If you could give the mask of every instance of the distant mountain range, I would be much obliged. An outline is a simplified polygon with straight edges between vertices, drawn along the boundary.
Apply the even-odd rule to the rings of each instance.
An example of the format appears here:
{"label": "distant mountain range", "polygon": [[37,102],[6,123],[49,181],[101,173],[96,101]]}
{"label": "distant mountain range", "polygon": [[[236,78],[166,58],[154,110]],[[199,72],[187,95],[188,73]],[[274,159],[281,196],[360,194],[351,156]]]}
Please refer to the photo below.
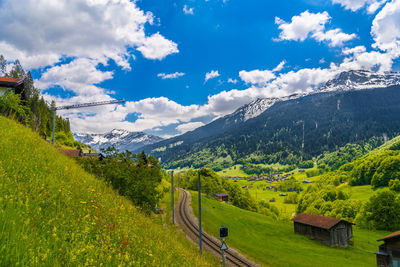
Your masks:
{"label": "distant mountain range", "polygon": [[[298,162],[301,157],[309,159],[326,151],[331,151],[338,147],[350,142],[362,142],[374,137],[379,138],[383,136],[392,137],[400,132],[400,73],[395,72],[377,73],[363,70],[343,72],[320,88],[310,93],[298,94],[280,98],[270,98],[258,99],[239,108],[235,112],[185,134],[142,147],[146,152],[162,159],[163,163],[168,167],[188,166],[199,167],[204,165],[217,168],[240,162],[264,163],[281,162],[289,164]],[[304,149],[302,149],[303,137],[303,123],[304,125]]]}
{"label": "distant mountain range", "polygon": [[131,132],[126,130],[118,129],[113,129],[112,131],[102,134],[95,134],[75,133],[74,136],[75,140],[76,140],[89,145],[95,149],[100,150],[101,148],[105,148],[113,146],[121,151],[127,150],[132,151],[140,150],[143,146],[155,143],[164,140],[163,138],[141,132]]}

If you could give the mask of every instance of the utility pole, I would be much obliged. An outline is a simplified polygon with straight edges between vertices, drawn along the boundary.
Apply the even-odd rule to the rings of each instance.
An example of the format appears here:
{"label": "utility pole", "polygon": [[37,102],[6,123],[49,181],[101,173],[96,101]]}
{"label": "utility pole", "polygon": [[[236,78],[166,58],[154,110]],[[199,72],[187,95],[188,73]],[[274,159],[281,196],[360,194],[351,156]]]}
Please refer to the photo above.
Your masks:
{"label": "utility pole", "polygon": [[174,224],[174,182],[173,171],[171,171],[171,203],[172,219],[172,224]]}
{"label": "utility pole", "polygon": [[303,129],[302,144],[302,152],[301,161],[303,161],[304,153],[304,143],[305,129],[305,122],[303,119]]}
{"label": "utility pole", "polygon": [[77,104],[65,106],[61,106],[57,107],[55,106],[51,107],[51,109],[53,112],[53,134],[52,141],[53,147],[55,144],[55,126],[56,110],[64,110],[81,108],[88,107],[104,105],[113,104],[123,103],[126,101],[124,100],[112,100],[110,101],[95,102],[87,103]]}
{"label": "utility pole", "polygon": [[199,222],[199,245],[200,257],[202,254],[202,229],[201,212],[201,186],[200,173],[200,169],[198,172],[198,204]]}

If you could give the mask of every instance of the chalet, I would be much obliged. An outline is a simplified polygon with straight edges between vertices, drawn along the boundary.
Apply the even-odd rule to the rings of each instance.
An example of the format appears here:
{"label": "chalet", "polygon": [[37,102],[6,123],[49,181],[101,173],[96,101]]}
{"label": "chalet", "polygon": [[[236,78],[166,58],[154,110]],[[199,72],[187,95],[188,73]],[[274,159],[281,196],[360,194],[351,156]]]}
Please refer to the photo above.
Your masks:
{"label": "chalet", "polygon": [[17,79],[9,77],[0,77],[0,96],[4,95],[8,90],[13,90],[16,94],[20,94],[23,99],[24,84],[24,80],[22,79]]}
{"label": "chalet", "polygon": [[348,247],[351,239],[353,235],[352,232],[352,223],[340,219],[305,213],[301,213],[291,220],[294,222],[294,233],[309,236],[311,239],[319,241],[327,245],[332,247],[337,246],[344,247]]}
{"label": "chalet", "polygon": [[218,201],[223,202],[228,202],[228,199],[229,195],[225,193],[216,193],[215,196],[218,200]]}
{"label": "chalet", "polygon": [[400,266],[400,231],[397,231],[384,237],[376,241],[383,241],[384,243],[379,246],[379,251],[375,252],[377,261],[377,266],[388,267]]}

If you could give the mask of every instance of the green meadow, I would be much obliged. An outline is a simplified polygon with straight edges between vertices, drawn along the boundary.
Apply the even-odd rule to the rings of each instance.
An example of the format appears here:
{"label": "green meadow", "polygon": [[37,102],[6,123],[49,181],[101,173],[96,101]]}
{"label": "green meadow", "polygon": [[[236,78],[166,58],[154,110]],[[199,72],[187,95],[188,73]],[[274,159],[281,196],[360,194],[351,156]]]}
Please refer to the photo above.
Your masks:
{"label": "green meadow", "polygon": [[[389,233],[382,231],[369,231],[353,227],[354,235],[353,241],[354,245],[347,248],[331,248],[318,242],[311,240],[307,237],[294,234],[293,223],[287,220],[274,220],[264,215],[240,209],[231,205],[224,203],[220,203],[212,199],[207,198],[203,198],[202,207],[215,207],[202,210],[202,214],[203,228],[211,234],[218,236],[219,227],[222,225],[229,227],[229,236],[227,239],[227,244],[237,249],[258,263],[264,266],[324,266],[328,267],[347,266],[372,266],[376,265],[376,258],[374,252],[377,251],[379,244],[376,240],[384,236]],[[196,217],[198,213],[198,206],[197,201],[193,201],[192,204]],[[192,191],[192,196],[197,198],[197,193]]]}
{"label": "green meadow", "polygon": [[219,263],[215,258],[209,257],[199,258],[197,249],[179,229],[161,224],[159,220],[145,215],[127,199],[118,195],[109,185],[87,173],[72,159],[60,153],[31,130],[13,121],[0,117],[0,266],[176,266],[214,266]]}

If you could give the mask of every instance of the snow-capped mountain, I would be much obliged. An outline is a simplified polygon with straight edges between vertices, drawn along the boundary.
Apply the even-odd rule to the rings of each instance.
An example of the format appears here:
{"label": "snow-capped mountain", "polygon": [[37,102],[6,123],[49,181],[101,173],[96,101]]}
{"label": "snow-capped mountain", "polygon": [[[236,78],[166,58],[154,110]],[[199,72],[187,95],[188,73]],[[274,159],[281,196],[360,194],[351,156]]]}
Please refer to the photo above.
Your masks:
{"label": "snow-capped mountain", "polygon": [[230,120],[230,121],[234,120],[234,123],[243,122],[258,116],[266,110],[271,107],[277,102],[289,100],[298,98],[307,95],[306,93],[302,94],[295,94],[288,96],[277,98],[259,98],[250,103],[243,106],[239,108],[234,112],[224,117],[226,119]]}
{"label": "snow-capped mountain", "polygon": [[322,92],[342,91],[367,89],[382,88],[400,84],[400,72],[386,72],[380,73],[363,70],[353,70],[351,71],[343,72],[338,75],[338,77],[329,81],[317,91],[317,93]]}
{"label": "snow-capped mountain", "polygon": [[358,90],[378,88],[383,88],[395,85],[400,85],[400,72],[388,72],[380,73],[363,70],[350,70],[352,71],[341,72],[336,78],[329,81],[317,90],[307,93],[293,94],[293,95],[277,98],[260,98],[239,108],[234,112],[224,117],[227,120],[232,124],[246,121],[250,119],[258,116],[278,102],[300,98],[312,94],[328,92]]}
{"label": "snow-capped mountain", "polygon": [[131,132],[126,130],[118,129],[113,129],[112,131],[102,134],[93,134],[79,133],[75,133],[74,136],[76,140],[89,145],[97,150],[108,147],[113,146],[122,151],[128,150],[131,151],[137,150],[146,145],[153,144],[163,140],[163,138],[141,132]]}

